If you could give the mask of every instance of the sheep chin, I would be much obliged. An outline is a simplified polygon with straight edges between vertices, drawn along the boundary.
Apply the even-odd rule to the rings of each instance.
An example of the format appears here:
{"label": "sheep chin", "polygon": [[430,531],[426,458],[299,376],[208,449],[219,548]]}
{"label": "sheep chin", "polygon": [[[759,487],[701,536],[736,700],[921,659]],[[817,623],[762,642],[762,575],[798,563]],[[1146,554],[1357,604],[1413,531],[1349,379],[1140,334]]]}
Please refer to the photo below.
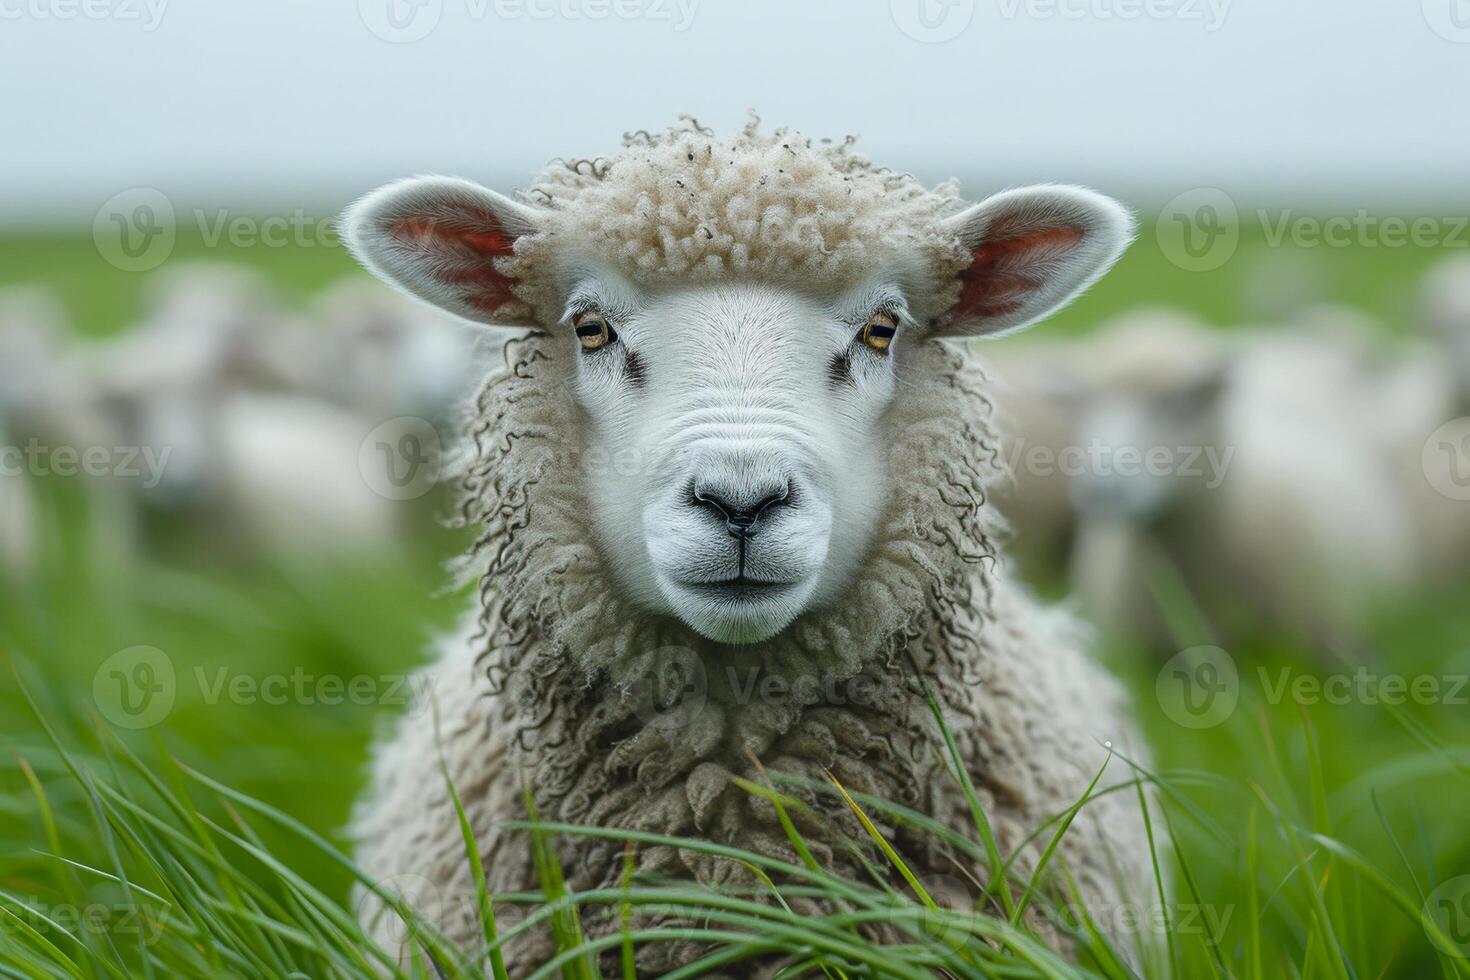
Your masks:
{"label": "sheep chin", "polygon": [[660,586],[678,619],[705,638],[720,644],[747,645],[768,640],[785,630],[802,612],[815,588],[815,581],[809,578],[803,581],[758,587],[685,585],[660,578]]}

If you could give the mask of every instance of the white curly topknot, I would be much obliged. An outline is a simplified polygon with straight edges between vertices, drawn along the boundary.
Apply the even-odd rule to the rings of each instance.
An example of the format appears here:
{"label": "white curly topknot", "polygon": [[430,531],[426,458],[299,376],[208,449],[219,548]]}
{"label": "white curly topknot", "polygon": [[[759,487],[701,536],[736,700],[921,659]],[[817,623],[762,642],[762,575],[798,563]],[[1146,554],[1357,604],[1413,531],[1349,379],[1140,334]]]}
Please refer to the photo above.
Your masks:
{"label": "white curly topknot", "polygon": [[[622,150],[610,156],[551,162],[521,197],[531,206],[545,209],[543,230],[517,240],[514,257],[498,260],[503,271],[520,281],[517,292],[542,323],[559,315],[555,287],[547,273],[551,253],[566,242],[642,283],[704,281],[734,272],[776,281],[856,282],[901,255],[910,262],[917,246],[926,259],[956,272],[970,261],[955,235],[939,232],[941,219],[959,208],[957,188],[950,182],[928,190],[913,176],[880,168],[852,150],[853,136],[841,142],[815,141],[785,128],[763,133],[755,116],[735,135],[722,138],[687,115],[663,133],[628,133]],[[952,299],[952,295],[934,297],[941,305]]]}

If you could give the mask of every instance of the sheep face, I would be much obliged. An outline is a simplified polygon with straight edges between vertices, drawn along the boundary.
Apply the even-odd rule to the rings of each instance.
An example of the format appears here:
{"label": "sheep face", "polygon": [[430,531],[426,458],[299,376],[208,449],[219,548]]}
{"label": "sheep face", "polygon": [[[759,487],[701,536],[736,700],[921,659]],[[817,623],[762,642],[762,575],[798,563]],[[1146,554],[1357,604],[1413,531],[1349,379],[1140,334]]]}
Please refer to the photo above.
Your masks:
{"label": "sheep face", "polygon": [[861,571],[865,552],[887,515],[896,534],[913,527],[886,507],[892,481],[917,477],[892,471],[890,447],[904,436],[900,392],[938,383],[919,348],[940,336],[974,336],[1019,330],[1072,298],[1113,264],[1131,236],[1131,219],[1117,203],[1080,188],[1044,187],[1007,191],[972,207],[882,173],[836,149],[748,132],[722,148],[685,132],[586,171],[561,166],[540,193],[549,206],[532,208],[462,179],[425,177],[388,185],[356,203],[344,218],[344,238],[362,263],[386,281],[466,319],[501,325],[530,322],[565,346],[565,381],[579,409],[566,445],[582,453],[578,476],[592,535],[632,606],[675,618],[720,643],[754,643],[773,637],[801,614],[837,600]]}
{"label": "sheep face", "polygon": [[895,369],[911,330],[902,291],[892,282],[872,282],[824,296],[750,281],[652,291],[638,289],[609,270],[583,273],[571,287],[564,319],[568,344],[575,347],[575,393],[589,423],[584,468],[587,496],[604,549],[620,579],[644,605],[674,615],[716,642],[760,641],[780,631],[807,606],[836,598],[857,566],[886,496],[884,420],[895,391]]}

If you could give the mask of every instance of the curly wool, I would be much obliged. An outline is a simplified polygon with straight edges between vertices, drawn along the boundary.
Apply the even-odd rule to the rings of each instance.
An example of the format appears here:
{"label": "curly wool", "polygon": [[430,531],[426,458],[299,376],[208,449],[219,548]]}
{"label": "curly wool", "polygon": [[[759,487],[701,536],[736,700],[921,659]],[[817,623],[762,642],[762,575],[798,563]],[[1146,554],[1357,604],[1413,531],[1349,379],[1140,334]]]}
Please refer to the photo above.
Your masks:
{"label": "curly wool", "polygon": [[[481,531],[459,571],[479,586],[479,612],[443,645],[423,680],[434,696],[435,717],[407,716],[377,754],[373,787],[356,812],[359,865],[372,876],[419,898],[413,904],[454,942],[473,951],[480,941],[475,886],[439,760],[461,796],[494,893],[539,890],[527,836],[505,825],[525,815],[528,795],[542,819],[702,839],[796,862],[774,809],[735,781],[780,782],[810,805],[800,827],[818,861],[835,873],[863,881],[876,859],[847,806],[824,787],[830,771],[847,787],[917,810],[960,835],[973,835],[973,816],[946,757],[924,689],[934,692],[1002,849],[1025,877],[1040,858],[1032,834],[1075,802],[1108,759],[1107,741],[1140,756],[1119,688],[1084,655],[1088,640],[1070,617],[1041,607],[1006,580],[997,560],[1001,522],[986,498],[1003,471],[982,372],[958,349],[921,341],[905,360],[904,393],[884,420],[890,499],[843,600],[807,611],[772,640],[740,647],[712,644],[674,618],[636,607],[621,590],[598,546],[586,494],[597,486],[588,421],[568,394],[577,349],[536,328],[507,345],[505,367],[485,382],[468,421],[472,444],[460,470],[460,521]],[[928,191],[911,178],[875,168],[844,144],[818,144],[781,130],[764,136],[752,125],[722,141],[690,120],[658,136],[638,134],[614,157],[552,165],[527,195],[545,218],[498,263],[540,328],[558,320],[555,261],[563,244],[642,283],[686,284],[739,274],[776,282],[856,280],[889,263],[940,281],[910,297],[921,323],[949,307],[968,254],[936,227],[958,204],[951,187]],[[1051,866],[1066,867],[1085,903],[1112,910],[1147,887],[1148,843],[1131,797],[1101,794],[1077,814]],[[917,873],[967,882],[987,875],[936,835],[874,815],[882,831]],[[621,842],[563,834],[558,851],[570,887],[616,886],[624,868]],[[646,846],[637,853],[639,872],[716,885],[746,883],[742,865],[688,850]],[[505,949],[512,976],[528,975],[552,953],[547,936],[530,931]],[[642,947],[639,972],[651,976],[700,955],[694,945],[673,940]],[[384,947],[407,953],[391,919],[362,912]],[[697,697],[671,703],[650,692],[685,689],[692,675]],[[586,910],[584,925],[592,936],[618,927]],[[1114,762],[1100,789],[1128,775]],[[514,907],[499,906],[508,927]]]}
{"label": "curly wool", "polygon": [[[675,620],[633,608],[622,598],[587,524],[577,408],[560,393],[574,366],[568,345],[534,334],[507,347],[507,366],[478,395],[471,454],[462,477],[461,519],[483,529],[462,570],[480,580],[481,612],[430,671],[441,730],[410,717],[378,759],[376,790],[359,812],[360,863],[386,880],[406,872],[427,879],[440,899],[455,898],[437,917],[449,938],[473,949],[478,932],[469,867],[442,777],[426,760],[443,756],[468,810],[493,891],[535,891],[538,881],[525,837],[501,826],[523,815],[526,788],[545,819],[707,839],[795,861],[772,808],[733,785],[732,777],[765,782],[775,773],[818,784],[830,770],[850,787],[921,811],[962,834],[973,830],[966,800],[943,759],[929,706],[914,684],[920,676],[939,697],[1004,850],[1022,846],[1028,834],[1073,803],[1106,760],[1102,739],[1131,742],[1121,694],[1081,653],[1085,640],[1068,618],[1040,609],[1006,582],[994,563],[999,520],[983,502],[1001,467],[978,368],[953,349],[932,343],[916,356],[912,389],[893,417],[893,504],[846,600],[834,608],[810,610],[772,641],[747,647],[715,647]],[[1148,867],[1135,807],[1116,793],[1093,802],[1076,820],[1060,851],[1088,902],[1116,906],[1125,891],[1113,869]],[[817,819],[803,828],[820,860],[839,874],[865,874],[851,844],[866,837],[839,799],[805,790]],[[572,888],[614,887],[624,866],[621,844],[568,837],[560,855]],[[652,673],[695,663],[705,672],[704,699],[687,715],[650,714],[644,688]],[[739,866],[696,853],[649,847],[639,854],[639,871],[721,885],[742,878]],[[880,826],[914,867],[928,874],[985,877],[929,834],[880,820]],[[648,947],[643,969],[659,971],[698,955],[695,947],[669,943]],[[513,972],[528,971],[550,953],[544,937],[529,937],[508,949]],[[786,696],[752,698],[748,693],[767,677],[782,678]],[[1015,865],[1021,874],[1035,865],[1035,847],[1026,847]],[[588,932],[617,927],[589,916]]]}
{"label": "curly wool", "polygon": [[[564,243],[642,283],[698,283],[737,273],[773,282],[855,282],[887,264],[919,256],[948,283],[971,259],[955,238],[937,233],[938,220],[961,205],[953,183],[928,190],[912,176],[879,168],[851,149],[853,138],[838,143],[814,141],[784,128],[763,134],[755,117],[733,137],[722,139],[687,116],[662,134],[630,133],[620,153],[588,160],[553,161],[521,197],[538,209],[539,231],[516,240],[514,255],[497,260],[498,269],[518,282],[515,291],[527,308],[505,311],[546,325],[561,315],[552,275],[555,255]],[[931,316],[950,306],[955,293],[943,289],[924,297],[934,309],[917,311]]]}

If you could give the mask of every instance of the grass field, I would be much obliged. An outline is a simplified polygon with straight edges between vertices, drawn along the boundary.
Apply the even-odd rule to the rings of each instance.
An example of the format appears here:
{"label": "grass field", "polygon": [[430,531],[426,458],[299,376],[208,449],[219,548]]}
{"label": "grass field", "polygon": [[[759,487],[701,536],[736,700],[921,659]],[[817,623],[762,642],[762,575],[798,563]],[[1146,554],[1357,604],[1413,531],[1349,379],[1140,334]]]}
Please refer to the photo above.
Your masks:
{"label": "grass field", "polygon": [[[345,909],[353,872],[336,853],[374,731],[403,705],[402,677],[420,661],[427,636],[450,625],[467,597],[443,592],[442,563],[465,543],[459,532],[437,531],[401,554],[281,556],[242,564],[189,539],[125,564],[100,551],[78,488],[52,479],[43,497],[46,568],[31,582],[4,585],[0,600],[0,840],[0,976],[373,976],[373,964]],[[1202,724],[1178,671],[1199,679],[1200,660],[1161,663],[1115,645],[1103,652],[1133,692],[1139,716],[1155,748],[1155,834],[1176,839],[1168,900],[1144,895],[1113,924],[1154,951],[1138,967],[1148,977],[1470,977],[1470,589],[1407,598],[1380,618],[1361,664],[1269,635],[1225,655],[1238,677]],[[1056,963],[990,913],[934,911],[921,891],[892,894],[867,882],[832,882],[810,868],[802,888],[847,895],[854,909],[911,927],[912,943],[888,954],[865,951],[853,919],[787,919],[644,882],[605,902],[694,909],[704,928],[734,931],[733,951],[776,942],[810,965],[787,976],[1125,976],[1128,969],[1078,923],[1083,965]],[[1281,252],[1248,235],[1234,260],[1214,272],[1189,274],[1168,263],[1148,230],[1116,272],[1050,329],[1072,331],[1141,302],[1183,306],[1222,326],[1250,319],[1247,282],[1256,263]],[[0,239],[0,277],[57,286],[81,329],[107,334],[136,316],[141,277],[107,267],[85,238]],[[1411,316],[1415,278],[1437,252],[1359,248],[1316,255],[1325,294],[1402,326]],[[173,255],[246,262],[263,268],[289,297],[299,298],[353,268],[339,248],[219,250],[181,239]],[[174,682],[171,709],[157,726],[120,729],[110,670],[118,654],[143,645],[162,651]],[[574,947],[577,927],[567,901],[542,903],[563,943]],[[436,961],[445,976],[493,971],[493,964],[458,964],[443,950]],[[1180,648],[1211,642],[1201,626],[1184,626]],[[564,976],[593,976],[583,956],[569,956]],[[321,684],[366,678],[352,697]],[[1065,896],[1036,897],[1064,919]]]}

